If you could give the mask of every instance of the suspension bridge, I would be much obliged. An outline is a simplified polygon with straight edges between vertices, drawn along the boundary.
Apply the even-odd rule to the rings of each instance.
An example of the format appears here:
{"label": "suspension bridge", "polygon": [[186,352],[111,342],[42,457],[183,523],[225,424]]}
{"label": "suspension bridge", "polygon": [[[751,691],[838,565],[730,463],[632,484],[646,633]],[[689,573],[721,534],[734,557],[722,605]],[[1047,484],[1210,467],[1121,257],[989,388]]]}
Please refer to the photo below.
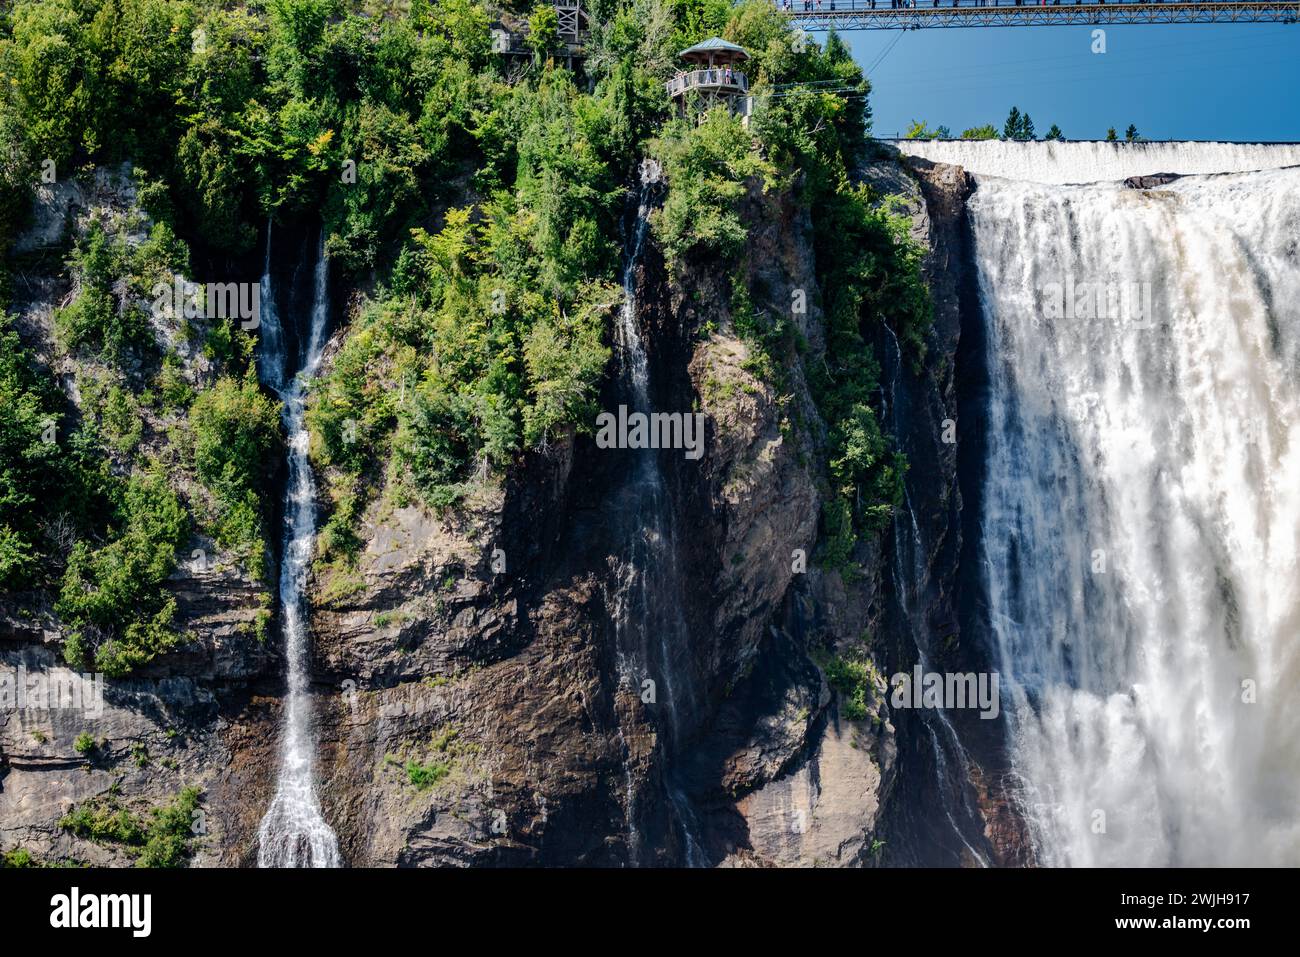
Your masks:
{"label": "suspension bridge", "polygon": [[1164,24],[1300,22],[1300,0],[1220,0],[1216,2],[1148,2],[1081,2],[1077,0],[775,0],[777,7],[789,13],[793,24],[808,32],[874,30],[909,30],[946,27],[992,27],[1070,25]]}

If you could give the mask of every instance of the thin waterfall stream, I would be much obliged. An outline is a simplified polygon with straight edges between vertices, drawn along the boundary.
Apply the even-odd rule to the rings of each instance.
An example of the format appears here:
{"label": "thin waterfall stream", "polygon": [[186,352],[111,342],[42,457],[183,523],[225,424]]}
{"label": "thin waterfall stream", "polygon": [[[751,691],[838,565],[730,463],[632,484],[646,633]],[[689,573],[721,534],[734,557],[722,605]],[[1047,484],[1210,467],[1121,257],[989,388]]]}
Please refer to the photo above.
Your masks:
{"label": "thin waterfall stream", "polygon": [[[626,490],[631,537],[620,564],[619,580],[612,600],[621,682],[639,693],[645,679],[656,682],[656,706],[669,754],[677,749],[695,708],[689,663],[689,634],[682,608],[685,593],[678,564],[675,511],[655,449],[633,451],[635,462]],[[640,326],[636,279],[648,228],[652,199],[660,174],[657,164],[648,159],[642,165],[639,204],[624,263],[622,282],[624,295],[615,336],[621,375],[633,412],[651,412],[650,366]],[[666,788],[680,827],[688,867],[706,863],[696,835],[695,817],[688,800],[668,774]],[[629,776],[627,791],[630,858],[635,864],[640,840],[636,822],[636,795]]]}
{"label": "thin waterfall stream", "polygon": [[270,253],[271,232],[268,226],[268,248],[262,285],[264,305],[262,351],[258,367],[264,382],[283,399],[283,418],[288,439],[288,452],[283,545],[279,589],[287,684],[280,747],[280,762],[276,793],[260,824],[258,836],[258,867],[338,867],[341,863],[336,835],[323,818],[315,784],[313,719],[310,680],[309,612],[304,594],[315,545],[316,523],[316,486],[308,454],[309,436],[305,421],[307,391],[323,356],[329,317],[328,263],[322,237],[316,253],[312,300],[305,340],[298,348],[299,367],[286,389],[284,375],[288,360],[282,326],[275,302]]}

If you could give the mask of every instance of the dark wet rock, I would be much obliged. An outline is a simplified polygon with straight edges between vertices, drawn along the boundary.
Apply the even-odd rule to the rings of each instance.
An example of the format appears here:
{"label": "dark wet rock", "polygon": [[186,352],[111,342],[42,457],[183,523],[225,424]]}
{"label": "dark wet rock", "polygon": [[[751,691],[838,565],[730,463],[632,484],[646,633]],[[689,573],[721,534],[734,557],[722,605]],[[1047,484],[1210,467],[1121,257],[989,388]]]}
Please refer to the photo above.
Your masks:
{"label": "dark wet rock", "polygon": [[1168,184],[1182,178],[1182,174],[1168,173],[1159,173],[1155,174],[1129,177],[1124,180],[1124,187],[1131,189],[1154,189]]}

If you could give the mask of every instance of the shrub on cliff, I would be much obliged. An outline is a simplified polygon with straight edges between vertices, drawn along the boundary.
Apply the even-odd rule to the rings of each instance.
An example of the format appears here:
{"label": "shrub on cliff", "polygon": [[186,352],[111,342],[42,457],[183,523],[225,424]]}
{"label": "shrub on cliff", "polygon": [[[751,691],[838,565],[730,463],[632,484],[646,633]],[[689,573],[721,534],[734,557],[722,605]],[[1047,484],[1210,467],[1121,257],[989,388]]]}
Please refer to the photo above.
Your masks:
{"label": "shrub on cliff", "polygon": [[747,230],[738,210],[738,201],[746,194],[748,179],[771,173],[771,168],[753,148],[753,137],[738,117],[723,107],[710,110],[698,124],[691,118],[679,118],[671,121],[650,148],[662,162],[669,189],[661,209],[652,214],[654,226],[669,263],[681,263],[694,253],[712,254],[725,258],[735,255],[747,240]]}
{"label": "shrub on cliff", "polygon": [[195,473],[214,498],[216,539],[219,545],[233,552],[257,580],[265,577],[265,544],[262,531],[262,505],[279,457],[279,407],[262,393],[251,370],[242,378],[224,375],[195,399],[190,410]]}
{"label": "shrub on cliff", "polygon": [[128,348],[146,343],[152,339],[145,316],[140,306],[128,298],[120,300],[114,288],[118,280],[129,272],[130,253],[123,239],[110,237],[99,221],[92,220],[85,234],[74,249],[68,264],[76,285],[73,301],[55,313],[55,326],[60,343],[67,350],[75,350],[84,346],[107,360],[120,361]]}
{"label": "shrub on cliff", "polygon": [[122,533],[98,548],[83,539],[72,547],[56,608],[69,632],[64,651],[67,661],[79,668],[93,668],[110,676],[121,676],[174,646],[179,639],[171,627],[176,605],[163,584],[176,565],[176,554],[190,531],[188,515],[162,474],[147,472],[129,478],[117,506],[115,523]]}
{"label": "shrub on cliff", "polygon": [[39,503],[48,501],[53,487],[58,485],[63,466],[61,451],[55,440],[60,419],[59,397],[50,380],[36,373],[8,317],[0,315],[0,432],[0,587],[16,587],[36,578],[45,548]]}
{"label": "shrub on cliff", "polygon": [[193,822],[199,803],[200,791],[192,786],[182,789],[170,803],[152,808],[142,818],[117,804],[115,798],[93,800],[77,806],[58,820],[58,827],[82,839],[124,845],[127,852],[134,856],[136,867],[153,868],[176,868],[186,866],[192,853]]}

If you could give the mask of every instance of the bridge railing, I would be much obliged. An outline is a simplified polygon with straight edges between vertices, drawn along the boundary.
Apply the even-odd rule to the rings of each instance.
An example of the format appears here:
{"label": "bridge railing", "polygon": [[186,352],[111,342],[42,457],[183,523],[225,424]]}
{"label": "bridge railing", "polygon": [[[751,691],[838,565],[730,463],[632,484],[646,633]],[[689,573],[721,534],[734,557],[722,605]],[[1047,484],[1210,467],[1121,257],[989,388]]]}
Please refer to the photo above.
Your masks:
{"label": "bridge railing", "polygon": [[731,94],[742,94],[748,91],[748,82],[745,74],[733,69],[729,74],[725,68],[717,67],[684,72],[666,82],[666,87],[670,96],[675,97],[692,88]]}

